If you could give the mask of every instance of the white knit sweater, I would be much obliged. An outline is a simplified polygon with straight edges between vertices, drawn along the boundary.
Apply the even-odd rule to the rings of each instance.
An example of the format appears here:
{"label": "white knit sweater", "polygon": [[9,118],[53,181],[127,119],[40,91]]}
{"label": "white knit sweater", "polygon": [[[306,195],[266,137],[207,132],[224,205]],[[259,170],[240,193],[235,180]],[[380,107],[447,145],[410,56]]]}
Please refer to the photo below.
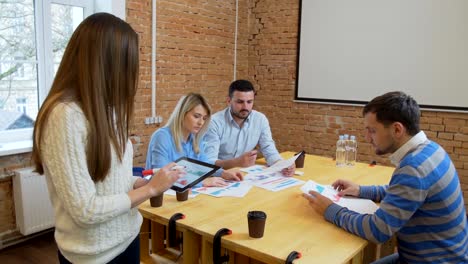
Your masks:
{"label": "white knit sweater", "polygon": [[62,254],[70,261],[74,263],[106,263],[124,251],[137,235],[140,229],[142,218],[137,208],[131,209],[131,201],[127,194],[133,187],[136,177],[132,176],[133,153],[131,141],[127,142],[126,151],[121,164],[113,148],[111,165],[109,173],[105,180],[97,183],[93,182],[88,171],[86,156],[86,146],[88,131],[88,123],[81,109],[74,103],[61,103],[51,111],[51,115],[44,131],[41,147],[44,168],[51,200],[55,211],[55,239]]}

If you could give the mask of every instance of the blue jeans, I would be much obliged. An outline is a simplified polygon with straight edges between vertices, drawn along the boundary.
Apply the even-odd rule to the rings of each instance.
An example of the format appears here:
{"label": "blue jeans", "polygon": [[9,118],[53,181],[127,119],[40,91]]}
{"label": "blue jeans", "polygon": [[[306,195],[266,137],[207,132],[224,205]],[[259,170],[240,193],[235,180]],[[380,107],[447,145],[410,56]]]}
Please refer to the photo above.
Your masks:
{"label": "blue jeans", "polygon": [[[110,264],[121,264],[119,263],[126,264],[139,264],[140,262],[140,242],[139,235],[138,235],[127,248],[126,250],[116,257],[109,262],[107,263]],[[62,252],[58,251],[58,255],[59,261],[60,264],[71,264],[71,262],[66,259],[61,253]]]}
{"label": "blue jeans", "polygon": [[389,255],[385,257],[379,259],[371,263],[372,264],[398,264],[399,262],[399,257],[398,253],[394,253],[394,254]]}

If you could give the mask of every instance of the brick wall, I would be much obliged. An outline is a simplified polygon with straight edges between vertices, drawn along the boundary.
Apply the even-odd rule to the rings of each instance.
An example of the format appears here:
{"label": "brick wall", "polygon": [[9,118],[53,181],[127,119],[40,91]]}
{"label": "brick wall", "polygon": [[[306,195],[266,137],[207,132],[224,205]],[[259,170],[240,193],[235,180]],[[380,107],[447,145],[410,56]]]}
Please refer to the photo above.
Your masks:
{"label": "brick wall", "polygon": [[[237,62],[237,78],[245,78],[253,81],[258,91],[255,108],[265,113],[269,118],[274,136],[280,151],[304,149],[309,153],[333,157],[337,134],[348,133],[357,135],[359,142],[359,160],[365,162],[375,160],[382,164],[389,164],[385,158],[375,156],[370,145],[364,142],[363,133],[362,107],[296,103],[292,102],[296,78],[296,66],[298,26],[298,3],[285,0],[239,0],[239,16]],[[203,1],[183,0],[165,1],[159,0],[157,12],[157,113],[166,121],[180,96],[192,91],[201,93],[207,97],[214,111],[224,108],[227,88],[233,77],[235,17],[235,1],[207,0]],[[144,118],[151,115],[151,0],[127,0],[127,20],[140,35],[140,81],[136,102],[135,123],[132,131],[136,166],[144,164],[149,137],[160,125],[144,125]],[[468,114],[433,112],[423,112],[421,126],[430,138],[440,143],[450,154],[458,170],[465,194],[465,201],[468,202]],[[0,242],[2,233],[16,230],[10,177],[0,179]],[[29,166],[29,154],[0,157],[0,176],[9,175],[13,168]]]}
{"label": "brick wall", "polygon": [[[225,99],[229,83],[233,80],[234,58],[235,10],[235,2],[210,0],[204,1],[162,1],[157,1],[157,94],[157,105],[156,112],[163,117],[163,124],[166,122],[179,98],[189,92],[195,92],[202,93],[209,101],[214,111],[219,110],[225,106]],[[151,1],[134,1],[127,1],[127,20],[139,34],[141,55],[140,80],[137,102],[135,129],[133,131],[137,149],[135,163],[141,165],[145,163],[147,147],[150,134],[157,129],[160,125],[144,125],[144,118],[151,116]],[[248,48],[248,7],[245,1],[241,0],[239,4],[239,36],[237,54],[238,61],[237,68],[237,75],[245,78],[247,74]]]}
{"label": "brick wall", "polygon": [[[347,133],[357,135],[359,142],[358,159],[363,162],[369,162],[375,159],[379,164],[391,165],[385,157],[377,157],[369,144],[364,142],[363,125],[363,120],[361,116],[362,107],[297,103],[291,102],[294,96],[296,77],[296,66],[299,5],[298,1],[276,0],[252,1],[250,7],[252,25],[249,46],[249,76],[253,78],[256,86],[259,90],[256,102],[256,108],[265,113],[269,118],[278,147],[281,151],[290,150],[297,151],[303,149],[309,153],[333,157],[336,141],[339,134]],[[464,192],[465,205],[468,205],[468,114],[422,111],[421,127],[426,133],[428,137],[443,146],[450,155],[457,169]]]}

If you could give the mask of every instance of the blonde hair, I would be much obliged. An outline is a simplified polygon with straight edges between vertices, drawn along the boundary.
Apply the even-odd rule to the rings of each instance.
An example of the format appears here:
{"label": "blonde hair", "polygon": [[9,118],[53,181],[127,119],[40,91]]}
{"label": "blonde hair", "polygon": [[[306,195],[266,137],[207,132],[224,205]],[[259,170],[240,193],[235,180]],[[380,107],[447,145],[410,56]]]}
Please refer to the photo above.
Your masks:
{"label": "blonde hair", "polygon": [[82,110],[89,124],[86,151],[88,170],[94,182],[104,180],[109,171],[111,163],[111,144],[114,148],[120,160],[125,152],[133,112],[134,100],[137,88],[139,61],[138,36],[128,23],[110,14],[104,13],[96,13],[86,18],[78,27],[73,34],[67,46],[50,91],[38,114],[34,129],[32,157],[37,171],[42,174],[44,172],[41,148],[41,138],[51,112],[56,105],[61,102],[76,102]]}
{"label": "blonde hair", "polygon": [[177,151],[182,152],[183,130],[184,121],[186,114],[199,105],[205,108],[207,112],[207,118],[201,129],[199,133],[198,133],[193,136],[193,146],[194,152],[198,154],[200,150],[199,148],[200,142],[207,130],[211,117],[211,109],[205,98],[201,95],[196,93],[190,93],[185,96],[181,97],[177,104],[166,125],[166,126],[170,128],[176,147]]}

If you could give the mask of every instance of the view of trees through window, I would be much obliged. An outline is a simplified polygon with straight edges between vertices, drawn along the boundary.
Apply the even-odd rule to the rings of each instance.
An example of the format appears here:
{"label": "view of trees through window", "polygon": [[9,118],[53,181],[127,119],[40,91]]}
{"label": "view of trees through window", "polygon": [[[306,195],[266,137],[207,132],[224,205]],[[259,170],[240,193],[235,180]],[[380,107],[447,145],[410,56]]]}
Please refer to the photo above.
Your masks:
{"label": "view of trees through window", "polygon": [[[0,0],[0,131],[33,127],[41,100],[41,94],[46,94],[49,89],[54,75],[57,69],[66,46],[74,30],[84,18],[84,8],[56,3],[52,3],[43,8],[35,8],[39,4],[32,0]],[[46,80],[47,72],[51,78]]]}

